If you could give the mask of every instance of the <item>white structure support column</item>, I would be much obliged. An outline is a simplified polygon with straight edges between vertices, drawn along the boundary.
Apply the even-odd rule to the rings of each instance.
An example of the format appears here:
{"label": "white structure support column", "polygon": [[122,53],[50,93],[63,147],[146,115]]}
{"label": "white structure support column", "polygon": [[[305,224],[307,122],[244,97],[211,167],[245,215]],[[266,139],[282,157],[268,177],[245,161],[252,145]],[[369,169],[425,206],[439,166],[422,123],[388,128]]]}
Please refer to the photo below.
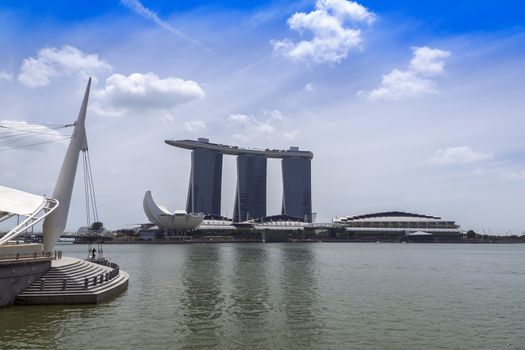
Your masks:
{"label": "white structure support column", "polygon": [[48,252],[52,251],[59,237],[64,231],[66,225],[78,162],[80,152],[88,149],[85,127],[85,121],[90,89],[91,78],[89,78],[80,110],[68,148],[55,187],[52,197],[58,200],[60,204],[58,208],[45,219],[43,226],[43,235],[44,251]]}

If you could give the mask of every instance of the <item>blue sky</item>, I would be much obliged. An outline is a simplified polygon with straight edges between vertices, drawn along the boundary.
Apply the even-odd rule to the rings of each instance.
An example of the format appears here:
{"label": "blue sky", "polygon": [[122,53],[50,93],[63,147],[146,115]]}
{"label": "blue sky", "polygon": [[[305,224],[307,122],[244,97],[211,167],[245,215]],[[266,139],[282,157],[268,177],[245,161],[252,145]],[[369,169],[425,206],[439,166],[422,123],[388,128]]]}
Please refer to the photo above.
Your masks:
{"label": "blue sky", "polygon": [[[165,146],[162,139],[207,137],[221,143],[260,147],[288,147],[294,144],[315,153],[313,169],[314,209],[322,221],[333,217],[385,210],[405,210],[456,219],[464,228],[500,234],[525,232],[521,200],[525,195],[524,87],[525,75],[525,4],[520,1],[365,1],[329,0],[307,1],[196,1],[188,2],[123,0],[119,1],[0,1],[0,98],[2,123],[68,123],[75,118],[88,75],[95,78],[87,124],[101,211],[106,225],[113,229],[145,220],[141,202],[146,189],[172,210],[185,207],[190,154]],[[40,148],[0,152],[4,162],[13,166],[0,172],[1,184],[37,193],[51,193],[66,144],[58,143]],[[279,163],[269,162],[268,214],[278,213],[280,201]],[[229,215],[233,208],[234,160],[225,158],[222,214]],[[68,226],[71,230],[83,224],[81,186],[77,186]],[[39,180],[33,176],[33,169],[41,169]]]}
{"label": "blue sky", "polygon": [[[422,1],[412,0],[389,1],[378,0],[370,0],[364,5],[379,13],[414,19],[423,22],[433,31],[444,33],[458,33],[476,31],[486,31],[516,29],[523,28],[525,21],[525,2],[517,0],[507,1],[486,0],[482,1],[464,0]],[[49,19],[67,24],[78,21],[87,21],[102,16],[123,16],[130,12],[117,0],[97,1],[78,0],[73,2],[65,0],[45,1],[31,0],[22,2],[14,0],[1,2],[0,7],[3,11],[12,11],[27,19]],[[207,12],[236,10],[248,12],[289,3],[289,1],[215,1],[196,0],[187,2],[175,1],[143,1],[143,5],[163,16],[169,16],[174,13],[182,13],[196,11],[203,11]],[[314,1],[297,2],[297,9],[304,9],[312,5]]]}

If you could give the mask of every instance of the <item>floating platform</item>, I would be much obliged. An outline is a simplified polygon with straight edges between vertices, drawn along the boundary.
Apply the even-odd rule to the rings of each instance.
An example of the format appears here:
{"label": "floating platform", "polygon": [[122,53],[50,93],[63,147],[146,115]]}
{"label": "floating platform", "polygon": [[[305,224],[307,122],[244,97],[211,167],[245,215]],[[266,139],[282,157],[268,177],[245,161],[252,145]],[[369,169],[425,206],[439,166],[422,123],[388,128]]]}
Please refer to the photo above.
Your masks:
{"label": "floating platform", "polygon": [[59,260],[52,261],[51,269],[43,275],[16,297],[15,304],[22,305],[78,304],[96,304],[102,302],[118,295],[125,291],[128,286],[129,275],[120,269],[116,264],[103,260],[96,262],[87,261],[76,258],[68,257],[64,257]]}

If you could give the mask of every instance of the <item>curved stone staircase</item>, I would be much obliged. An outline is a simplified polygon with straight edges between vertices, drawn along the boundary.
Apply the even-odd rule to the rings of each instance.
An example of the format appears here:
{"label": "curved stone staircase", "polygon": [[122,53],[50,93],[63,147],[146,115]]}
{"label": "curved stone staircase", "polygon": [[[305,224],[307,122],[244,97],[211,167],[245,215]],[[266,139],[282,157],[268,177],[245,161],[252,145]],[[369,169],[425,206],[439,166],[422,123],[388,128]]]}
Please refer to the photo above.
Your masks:
{"label": "curved stone staircase", "polygon": [[120,270],[116,264],[105,262],[96,263],[75,258],[65,257],[61,259],[53,261],[51,269],[17,296],[15,303],[26,305],[71,304],[96,304],[123,292],[127,289],[129,276],[126,272]]}

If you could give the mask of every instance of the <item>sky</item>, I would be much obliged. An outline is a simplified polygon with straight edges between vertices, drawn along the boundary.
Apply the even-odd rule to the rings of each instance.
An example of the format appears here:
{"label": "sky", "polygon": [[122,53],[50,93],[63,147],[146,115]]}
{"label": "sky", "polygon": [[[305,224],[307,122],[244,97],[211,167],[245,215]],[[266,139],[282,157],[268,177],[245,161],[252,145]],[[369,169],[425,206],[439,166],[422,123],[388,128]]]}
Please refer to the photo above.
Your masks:
{"label": "sky", "polygon": [[[72,128],[59,128],[75,121],[89,76],[93,81],[86,124],[99,217],[109,229],[125,228],[147,221],[142,208],[143,194],[150,189],[155,199],[171,210],[185,208],[190,166],[190,152],[166,145],[163,140],[209,138],[211,142],[261,148],[287,148],[294,145],[314,153],[312,168],[313,209],[319,222],[328,222],[338,216],[397,210],[438,216],[459,222],[463,229],[489,234],[522,234],[525,230],[524,208],[525,188],[525,82],[525,4],[521,1],[390,1],[374,0],[234,1],[200,1],[182,2],[146,0],[68,1],[28,1],[0,0],[0,127],[0,184],[38,194],[52,193]],[[268,160],[268,215],[280,213],[282,189],[279,160]],[[231,216],[235,191],[235,158],[224,156],[221,214]],[[80,163],[67,228],[72,231],[86,224],[82,168]],[[7,142],[4,134],[13,128],[38,130],[29,137]]]}

